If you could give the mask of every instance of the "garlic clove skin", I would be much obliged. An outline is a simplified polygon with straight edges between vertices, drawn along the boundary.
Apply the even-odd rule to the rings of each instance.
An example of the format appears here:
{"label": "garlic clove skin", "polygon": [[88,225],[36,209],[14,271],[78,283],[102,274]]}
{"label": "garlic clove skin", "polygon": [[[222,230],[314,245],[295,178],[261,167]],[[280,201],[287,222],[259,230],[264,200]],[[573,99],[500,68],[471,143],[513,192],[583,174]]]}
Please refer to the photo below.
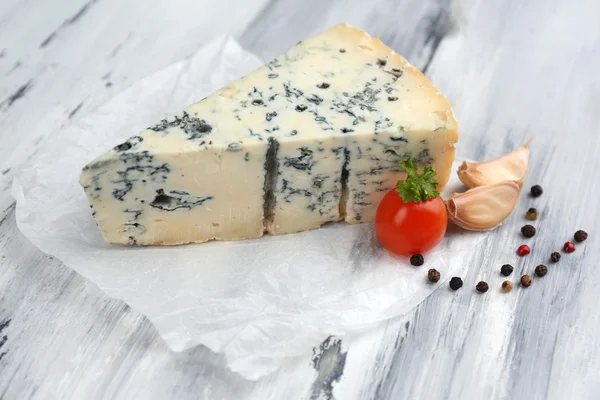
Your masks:
{"label": "garlic clove skin", "polygon": [[527,143],[510,153],[495,159],[484,162],[477,162],[473,163],[463,162],[457,172],[459,179],[469,188],[493,185],[500,182],[509,180],[517,182],[521,187],[525,180],[528,168],[529,152],[529,145],[532,139],[530,139]]}
{"label": "garlic clove skin", "polygon": [[483,186],[471,189],[463,193],[456,194],[446,201],[446,205],[449,219],[455,224],[467,230],[476,231],[486,231],[495,228],[508,218],[516,206],[520,197],[521,187],[519,183],[515,181],[504,181],[490,186]]}

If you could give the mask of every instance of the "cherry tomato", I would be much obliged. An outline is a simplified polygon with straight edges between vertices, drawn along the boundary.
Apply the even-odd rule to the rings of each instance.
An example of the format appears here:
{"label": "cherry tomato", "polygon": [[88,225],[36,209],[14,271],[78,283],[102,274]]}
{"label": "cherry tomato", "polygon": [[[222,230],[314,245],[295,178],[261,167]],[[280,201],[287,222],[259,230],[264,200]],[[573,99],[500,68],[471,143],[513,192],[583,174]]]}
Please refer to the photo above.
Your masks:
{"label": "cherry tomato", "polygon": [[379,239],[385,248],[394,253],[400,255],[407,256],[419,253],[424,253],[436,246],[442,239],[446,231],[448,220],[447,212],[444,202],[439,196],[424,202],[404,202],[395,189],[391,189],[384,197],[378,207],[376,215],[376,232]]}

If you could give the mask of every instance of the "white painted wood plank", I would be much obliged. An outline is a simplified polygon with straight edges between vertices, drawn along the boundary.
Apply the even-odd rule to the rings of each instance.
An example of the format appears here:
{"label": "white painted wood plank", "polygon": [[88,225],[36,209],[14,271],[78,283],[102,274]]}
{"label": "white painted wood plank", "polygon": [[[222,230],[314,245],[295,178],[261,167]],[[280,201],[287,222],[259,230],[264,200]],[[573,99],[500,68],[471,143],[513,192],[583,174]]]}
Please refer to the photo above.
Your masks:
{"label": "white painted wood plank", "polygon": [[[550,265],[550,274],[526,290],[516,288],[509,296],[498,293],[498,287],[503,278],[498,274],[499,266],[508,261],[516,266],[516,280],[524,272],[531,274],[536,264],[549,262],[548,256],[581,227],[592,231],[600,213],[594,200],[600,193],[600,182],[594,178],[600,144],[594,132],[598,132],[598,78],[591,72],[600,66],[600,55],[591,49],[598,48],[600,32],[591,20],[600,16],[598,2],[585,2],[586,16],[580,15],[583,6],[558,1],[511,4],[480,1],[471,3],[466,19],[456,35],[444,39],[429,70],[433,80],[450,97],[463,128],[462,146],[473,149],[468,153],[487,158],[496,156],[517,146],[534,133],[532,168],[528,183],[541,182],[547,190],[545,196],[535,201],[525,197],[510,221],[489,238],[481,253],[474,256],[464,289],[455,294],[442,288],[409,316],[412,328],[405,334],[400,326],[389,325],[402,343],[385,375],[374,369],[365,375],[379,377],[366,386],[367,392],[362,398],[417,398],[421,399],[516,398],[540,399],[595,398],[599,394],[600,377],[597,373],[599,352],[598,341],[590,337],[590,332],[599,332],[599,319],[588,317],[600,279],[592,270],[600,257],[594,240],[588,241],[577,254],[567,256],[556,266]],[[518,233],[524,210],[533,204],[542,211],[532,256],[522,261],[513,254],[523,240]],[[482,297],[472,287],[481,278],[491,283],[491,291]],[[386,356],[391,343],[388,339],[381,344],[380,356]],[[339,388],[351,376],[345,374]],[[340,399],[347,393],[339,391]]]}
{"label": "white painted wood plank", "polygon": [[[42,254],[24,239],[15,228],[12,201],[8,194],[8,179],[40,144],[40,135],[47,135],[68,120],[70,114],[83,102],[78,112],[84,113],[134,81],[193,52],[201,45],[224,33],[234,34],[245,27],[262,2],[235,8],[236,4],[218,1],[189,2],[185,1],[156,2],[155,7],[117,1],[92,2],[77,23],[69,23],[87,3],[83,1],[30,2],[27,8],[4,2],[0,6],[0,51],[0,103],[27,82],[34,82],[25,95],[0,108],[0,169],[3,173],[0,183],[0,294],[0,322],[11,320],[1,333],[7,337],[0,354],[6,352],[0,363],[0,398],[85,398],[148,397],[167,398],[180,393],[182,397],[197,398],[198,393],[210,394],[209,399],[244,393],[248,383],[224,369],[222,360],[205,349],[179,355],[171,353],[157,337],[151,325],[137,313],[132,313],[119,302],[107,299],[100,291],[57,262]],[[53,41],[41,46],[51,33],[56,31]],[[155,371],[153,380],[148,379],[148,369]],[[227,14],[228,18],[209,18]]]}

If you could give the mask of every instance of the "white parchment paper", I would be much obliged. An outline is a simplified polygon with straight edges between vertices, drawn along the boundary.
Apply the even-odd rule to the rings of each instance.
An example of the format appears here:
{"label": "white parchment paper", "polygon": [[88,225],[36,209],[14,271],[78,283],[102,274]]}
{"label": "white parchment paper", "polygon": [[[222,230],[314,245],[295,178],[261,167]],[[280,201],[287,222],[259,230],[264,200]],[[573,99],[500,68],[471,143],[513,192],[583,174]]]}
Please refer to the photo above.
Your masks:
{"label": "white parchment paper", "polygon": [[[351,226],[341,223],[309,232],[238,242],[214,242],[196,245],[139,248],[110,246],[104,242],[93,220],[83,191],[78,184],[79,171],[89,161],[165,115],[193,102],[259,66],[261,61],[244,50],[231,38],[223,37],[206,46],[188,59],[172,65],[138,82],[98,109],[51,136],[35,161],[13,181],[13,195],[17,200],[17,222],[21,231],[41,250],[56,257],[94,283],[109,296],[120,299],[149,318],[170,348],[178,352],[201,344],[225,356],[229,367],[249,379],[257,379],[277,369],[286,357],[305,354],[328,336],[359,332],[390,318],[405,314],[438,288],[448,290],[444,280],[464,273],[467,255],[486,235],[451,231],[438,247],[426,256],[426,265],[415,269],[406,260],[392,257],[378,244],[371,224]],[[434,286],[426,281],[427,270],[433,267],[441,271],[443,280]],[[445,195],[461,188],[454,174]]]}

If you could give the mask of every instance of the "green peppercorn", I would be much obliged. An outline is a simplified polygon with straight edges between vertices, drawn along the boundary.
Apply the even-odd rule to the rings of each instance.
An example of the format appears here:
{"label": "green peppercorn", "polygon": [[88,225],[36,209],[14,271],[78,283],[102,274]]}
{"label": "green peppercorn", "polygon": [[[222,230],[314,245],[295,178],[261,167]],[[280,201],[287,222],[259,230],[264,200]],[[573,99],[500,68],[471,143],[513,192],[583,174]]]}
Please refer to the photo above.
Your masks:
{"label": "green peppercorn", "polygon": [[507,280],[502,283],[501,288],[503,292],[507,293],[511,291],[513,287],[513,283],[511,281]]}
{"label": "green peppercorn", "polygon": [[545,265],[541,264],[535,268],[535,273],[538,277],[542,277],[546,275],[548,271],[547,267]]}
{"label": "green peppercorn", "polygon": [[520,280],[521,285],[524,287],[528,287],[532,284],[532,280],[530,276],[528,275],[523,275]]}
{"label": "green peppercorn", "polygon": [[561,258],[561,254],[558,252],[555,252],[551,253],[551,261],[555,263],[559,261]]}
{"label": "green peppercorn", "polygon": [[459,277],[454,277],[450,279],[449,285],[452,290],[456,290],[460,289],[463,285],[463,282],[461,278]]}
{"label": "green peppercorn", "polygon": [[506,264],[502,266],[500,271],[503,276],[510,276],[513,271],[513,266],[509,264]]}
{"label": "green peppercorn", "polygon": [[480,281],[476,286],[476,290],[479,292],[484,293],[488,291],[489,287],[489,286],[486,282],[482,281]]}
{"label": "green peppercorn", "polygon": [[439,281],[440,279],[440,273],[435,269],[430,269],[428,272],[428,280],[433,283],[435,283]]}
{"label": "green peppercorn", "polygon": [[578,242],[580,243],[584,241],[588,238],[588,234],[584,231],[582,230],[578,230],[574,235],[574,239]]}
{"label": "green peppercorn", "polygon": [[534,197],[538,197],[542,195],[543,191],[542,187],[539,185],[535,185],[531,187],[531,195]]}
{"label": "green peppercorn", "polygon": [[529,238],[533,237],[536,233],[536,229],[534,226],[527,224],[529,225],[525,225],[521,228],[521,232],[524,237]]}
{"label": "green peppercorn", "polygon": [[539,215],[539,212],[534,208],[529,208],[525,215],[526,219],[533,221],[538,219]]}

